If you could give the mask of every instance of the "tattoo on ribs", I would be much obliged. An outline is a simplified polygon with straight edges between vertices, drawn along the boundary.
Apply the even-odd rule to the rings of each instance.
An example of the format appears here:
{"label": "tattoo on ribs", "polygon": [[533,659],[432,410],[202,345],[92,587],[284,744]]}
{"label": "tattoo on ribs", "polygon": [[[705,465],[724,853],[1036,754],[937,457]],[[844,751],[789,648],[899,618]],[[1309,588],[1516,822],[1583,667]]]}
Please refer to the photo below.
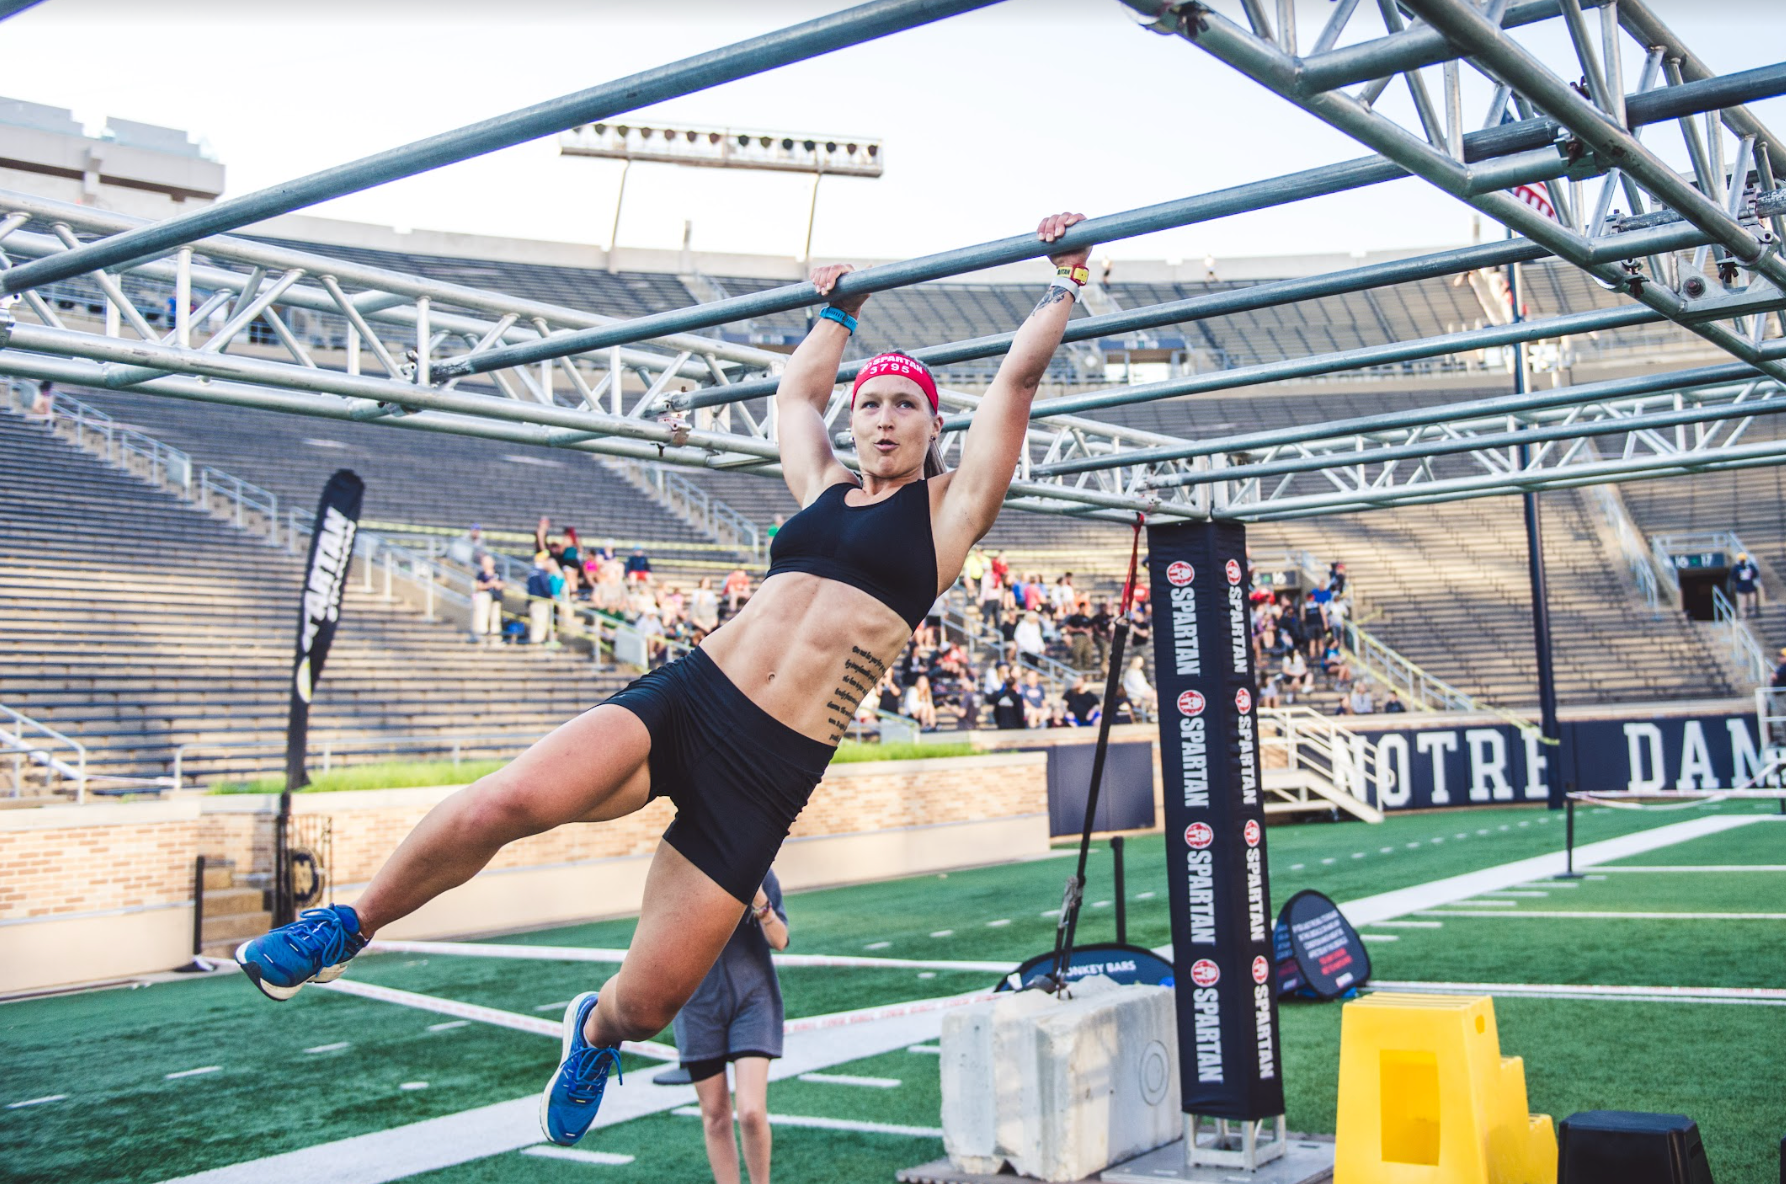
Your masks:
{"label": "tattoo on ribs", "polygon": [[829,739],[836,743],[847,729],[857,707],[886,671],[885,664],[869,652],[852,644],[851,651],[853,657],[846,658],[838,686],[832,689],[826,707],[831,714],[827,716],[827,721],[835,730]]}

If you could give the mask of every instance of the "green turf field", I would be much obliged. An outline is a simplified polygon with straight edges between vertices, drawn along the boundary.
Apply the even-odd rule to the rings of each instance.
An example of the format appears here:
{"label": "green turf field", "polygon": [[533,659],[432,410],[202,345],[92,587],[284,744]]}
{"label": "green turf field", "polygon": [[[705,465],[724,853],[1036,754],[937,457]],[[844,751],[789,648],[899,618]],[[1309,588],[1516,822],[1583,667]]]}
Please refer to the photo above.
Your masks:
{"label": "green turf field", "polygon": [[[0,1004],[0,1181],[158,1181],[531,1096],[556,1064],[555,1040],[315,989],[276,1005],[227,973]],[[1380,980],[1592,985],[1786,987],[1786,921],[1755,914],[1786,915],[1786,871],[1596,870],[1570,887],[1534,882],[1364,928]],[[1786,1132],[1786,1007],[1504,996],[1496,1004],[1505,1053],[1525,1056],[1533,1108],[1559,1117],[1587,1108],[1677,1110],[1699,1120],[1719,1184],[1776,1180],[1779,1137]],[[1015,962],[1048,946],[1070,851],[1051,859],[788,896],[794,951]],[[1395,817],[1376,827],[1353,822],[1272,827],[1268,845],[1274,898],[1313,886],[1344,902],[1556,850],[1562,822],[1539,809],[1521,808]],[[596,1132],[582,1146],[633,1161],[595,1165],[510,1151],[403,1178],[434,1181],[702,1180],[706,1174],[698,1119],[664,1112]],[[358,958],[349,978],[554,1020],[571,994],[602,982],[603,965],[393,954]],[[937,1057],[901,1049],[835,1066],[826,1072],[900,1080],[897,1088],[871,1089],[788,1079],[770,1086],[773,1115],[934,1128],[938,1126]],[[889,1181],[894,1170],[941,1154],[935,1137],[782,1125],[775,1130],[778,1181]],[[944,970],[788,968],[782,975],[790,1018],[982,988],[989,976]],[[1340,1006],[1291,1002],[1281,1012],[1290,1125],[1301,1131],[1333,1130]],[[1635,869],[1786,866],[1786,822],[1763,822],[1615,862]],[[1129,938],[1151,946],[1169,941],[1159,835],[1128,842]],[[1709,814],[1773,814],[1773,804],[1730,804],[1687,813],[1581,812],[1579,844]],[[1096,844],[1081,940],[1113,937],[1109,849]],[[498,939],[507,944],[624,946],[632,923],[612,921]],[[1558,912],[1745,914],[1721,919],[1547,916]],[[628,1073],[657,1071],[651,1063],[628,1057]]]}

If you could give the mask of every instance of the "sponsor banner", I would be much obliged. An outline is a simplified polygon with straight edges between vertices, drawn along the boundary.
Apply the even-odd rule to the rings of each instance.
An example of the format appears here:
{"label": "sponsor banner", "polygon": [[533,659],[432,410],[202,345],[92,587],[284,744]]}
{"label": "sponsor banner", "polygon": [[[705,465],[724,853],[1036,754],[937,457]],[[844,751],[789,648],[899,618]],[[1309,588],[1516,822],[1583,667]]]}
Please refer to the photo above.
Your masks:
{"label": "sponsor banner", "polygon": [[1244,528],[1234,523],[1191,523],[1148,527],[1156,673],[1161,704],[1161,754],[1182,1097],[1186,1113],[1244,1120],[1274,1117],[1284,1112],[1265,856],[1265,835],[1254,702]]}
{"label": "sponsor banner", "polygon": [[[1371,974],[1371,964],[1363,941],[1332,900],[1319,892],[1307,890],[1293,894],[1280,911],[1274,933],[1275,970],[1279,995],[1297,994],[1321,1000],[1335,999],[1363,985]],[[1268,976],[1272,969],[1261,962],[1254,973]]]}
{"label": "sponsor banner", "polygon": [[[1172,964],[1146,948],[1112,942],[1075,945],[1065,976],[1069,982],[1093,975],[1103,975],[1122,985],[1135,984],[1173,986],[1175,968]],[[1027,989],[1052,976],[1056,954],[1051,950],[1029,958],[999,984],[997,990]]]}
{"label": "sponsor banner", "polygon": [[322,493],[313,527],[299,604],[298,626],[292,678],[286,756],[287,794],[308,784],[306,761],[308,710],[338,625],[342,595],[351,562],[364,491],[362,479],[345,468],[332,475]]}
{"label": "sponsor banner", "polygon": [[1359,759],[1341,773],[1348,789],[1386,811],[1547,801],[1559,776],[1562,791],[1621,792],[1730,788],[1751,778],[1760,767],[1759,727],[1753,714],[1714,715],[1563,721],[1560,751],[1546,748],[1533,736],[1511,725],[1433,726],[1389,730],[1359,729],[1358,734],[1378,746],[1378,775],[1365,776]]}

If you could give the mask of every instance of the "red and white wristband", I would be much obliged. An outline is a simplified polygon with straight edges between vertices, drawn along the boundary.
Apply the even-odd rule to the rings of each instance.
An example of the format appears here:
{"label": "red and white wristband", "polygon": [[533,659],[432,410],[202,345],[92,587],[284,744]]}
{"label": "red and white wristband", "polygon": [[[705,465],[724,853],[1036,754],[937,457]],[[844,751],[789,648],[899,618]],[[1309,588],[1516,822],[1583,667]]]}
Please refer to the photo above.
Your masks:
{"label": "red and white wristband", "polygon": [[1080,291],[1090,278],[1089,270],[1083,266],[1071,268],[1062,266],[1057,268],[1056,275],[1049,285],[1051,289],[1058,288],[1077,299]]}

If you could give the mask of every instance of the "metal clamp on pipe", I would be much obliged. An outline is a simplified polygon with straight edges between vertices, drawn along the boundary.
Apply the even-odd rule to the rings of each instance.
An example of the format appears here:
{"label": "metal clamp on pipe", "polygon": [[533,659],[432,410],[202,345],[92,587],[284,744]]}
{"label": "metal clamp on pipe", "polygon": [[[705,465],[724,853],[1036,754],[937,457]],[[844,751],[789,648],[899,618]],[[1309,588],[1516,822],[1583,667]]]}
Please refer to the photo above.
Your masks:
{"label": "metal clamp on pipe", "polygon": [[7,307],[0,306],[0,349],[5,348],[9,343],[16,321]]}

